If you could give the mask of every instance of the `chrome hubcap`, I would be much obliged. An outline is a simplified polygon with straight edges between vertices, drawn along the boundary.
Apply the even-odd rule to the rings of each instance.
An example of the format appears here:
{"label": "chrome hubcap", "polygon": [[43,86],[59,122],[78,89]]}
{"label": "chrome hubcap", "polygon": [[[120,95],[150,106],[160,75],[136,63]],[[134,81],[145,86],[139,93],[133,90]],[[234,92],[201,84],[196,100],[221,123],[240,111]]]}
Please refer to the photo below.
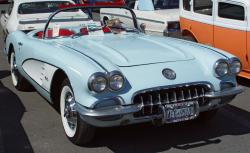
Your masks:
{"label": "chrome hubcap", "polygon": [[66,95],[65,102],[64,117],[66,117],[69,127],[73,130],[76,128],[77,122],[77,113],[76,108],[75,110],[76,104],[74,98],[71,93],[67,93]]}
{"label": "chrome hubcap", "polygon": [[11,71],[16,77],[17,75],[17,69],[16,60],[14,56],[13,58],[13,63]]}
{"label": "chrome hubcap", "polygon": [[14,86],[17,86],[18,82],[18,71],[16,61],[15,55],[13,52],[11,55],[10,68],[12,80]]}

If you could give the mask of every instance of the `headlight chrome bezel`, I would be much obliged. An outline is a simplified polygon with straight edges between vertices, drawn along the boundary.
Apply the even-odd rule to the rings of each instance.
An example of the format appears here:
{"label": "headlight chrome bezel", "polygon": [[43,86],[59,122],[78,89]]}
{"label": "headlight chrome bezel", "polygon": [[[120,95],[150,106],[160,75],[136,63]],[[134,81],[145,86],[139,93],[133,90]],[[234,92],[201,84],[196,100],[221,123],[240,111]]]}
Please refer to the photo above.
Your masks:
{"label": "headlight chrome bezel", "polygon": [[[101,72],[97,72],[91,75],[88,80],[88,86],[89,90],[95,93],[102,93],[108,91],[117,92],[121,90],[122,89],[123,89],[125,82],[125,78],[122,74],[121,72],[117,71],[111,71],[113,72],[106,73]],[[105,79],[106,81],[106,85],[104,89],[102,90],[96,90],[93,86],[93,81],[99,77],[101,77]],[[113,88],[110,83],[111,81],[110,79],[114,76],[116,76],[117,75],[121,76],[123,81],[122,82],[122,86],[118,89]]]}
{"label": "headlight chrome bezel", "polygon": [[[214,72],[216,77],[218,78],[223,77],[229,74],[230,72],[229,64],[228,60],[224,59],[219,59],[219,61],[218,59],[214,65]],[[218,73],[217,69],[220,64],[226,64],[227,66],[227,72],[226,73],[221,75],[220,73],[219,75],[219,71]]]}
{"label": "headlight chrome bezel", "polygon": [[[215,64],[214,65],[214,72],[216,77],[219,78],[223,77],[227,75],[237,75],[241,72],[242,68],[242,65],[240,59],[237,58],[237,57],[233,57],[227,60],[228,59],[221,59],[217,60]],[[227,73],[223,74],[224,75],[219,75],[216,69],[217,69],[218,65],[222,63],[226,63],[227,65]],[[240,70],[237,72],[233,72],[232,69],[232,64],[235,62],[239,62],[240,64]]]}
{"label": "headlight chrome bezel", "polygon": [[[109,80],[108,85],[109,83],[109,88],[111,91],[115,91],[115,92],[119,91],[124,87],[125,79],[121,72],[117,71],[113,71],[109,73]],[[117,75],[121,77],[122,79],[122,86],[118,89],[113,88],[111,84],[111,81],[112,77],[117,76]]]}
{"label": "headlight chrome bezel", "polygon": [[[241,72],[242,68],[242,64],[240,60],[241,59],[239,59],[235,57],[234,57],[230,59],[230,63],[229,68],[231,74],[236,75],[237,75]],[[233,69],[233,64],[234,62],[238,62],[240,64],[240,68],[238,72],[233,72],[232,67]]]}
{"label": "headlight chrome bezel", "polygon": [[[88,86],[89,90],[97,93],[101,93],[107,90],[108,84],[108,80],[105,74],[106,73],[99,72],[92,74],[89,78],[88,82]],[[101,78],[105,79],[106,83],[106,85],[104,89],[102,90],[96,90],[93,86],[93,81],[97,79],[99,77],[103,77]]]}

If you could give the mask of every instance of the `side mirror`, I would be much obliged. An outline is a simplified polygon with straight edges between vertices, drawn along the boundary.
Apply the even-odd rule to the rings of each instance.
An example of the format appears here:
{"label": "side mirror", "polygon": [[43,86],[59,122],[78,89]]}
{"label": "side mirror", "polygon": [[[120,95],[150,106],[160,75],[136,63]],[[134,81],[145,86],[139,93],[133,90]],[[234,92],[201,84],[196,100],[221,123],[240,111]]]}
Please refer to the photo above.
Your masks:
{"label": "side mirror", "polygon": [[6,12],[6,10],[1,10],[1,14],[5,14]]}

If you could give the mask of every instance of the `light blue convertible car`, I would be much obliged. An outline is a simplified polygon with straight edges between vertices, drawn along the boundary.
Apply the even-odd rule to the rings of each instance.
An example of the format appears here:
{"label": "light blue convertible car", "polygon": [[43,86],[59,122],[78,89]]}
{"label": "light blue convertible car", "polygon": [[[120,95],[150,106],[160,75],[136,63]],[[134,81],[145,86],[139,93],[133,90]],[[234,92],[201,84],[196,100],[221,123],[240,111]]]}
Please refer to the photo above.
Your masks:
{"label": "light blue convertible car", "polygon": [[[60,110],[63,127],[68,138],[75,144],[88,144],[94,137],[96,127],[112,127],[147,122],[152,122],[158,125],[179,122],[197,118],[206,120],[212,117],[218,109],[231,101],[235,96],[243,91],[242,87],[237,85],[236,76],[241,70],[241,64],[238,58],[226,52],[210,47],[178,39],[164,37],[145,35],[137,22],[135,15],[131,9],[114,5],[106,6],[94,5],[96,6],[78,5],[60,9],[50,16],[44,29],[31,31],[27,34],[21,31],[13,32],[7,37],[5,53],[10,63],[12,80],[15,87],[19,90],[26,90],[32,85],[39,93]],[[89,10],[99,8],[124,9],[131,17],[123,17],[111,20],[104,23],[98,21],[98,13],[94,14],[95,19],[91,19],[88,15]],[[81,12],[82,17],[71,19],[75,22],[70,26],[66,24],[71,18],[56,18],[57,14],[66,12],[64,11]],[[133,22],[133,27],[127,26],[127,22]]]}

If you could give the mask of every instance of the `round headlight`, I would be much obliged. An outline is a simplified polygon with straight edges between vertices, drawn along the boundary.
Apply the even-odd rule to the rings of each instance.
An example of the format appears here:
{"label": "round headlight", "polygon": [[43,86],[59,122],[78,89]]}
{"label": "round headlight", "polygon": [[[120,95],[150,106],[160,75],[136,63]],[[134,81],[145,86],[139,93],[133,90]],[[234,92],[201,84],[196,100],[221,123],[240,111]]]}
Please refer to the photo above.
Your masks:
{"label": "round headlight", "polygon": [[215,65],[215,72],[217,76],[217,77],[221,77],[227,75],[229,72],[229,66],[227,61],[225,60],[218,60]]}
{"label": "round headlight", "polygon": [[230,63],[230,71],[231,73],[236,75],[240,73],[242,68],[242,66],[240,60],[236,58],[233,58]]}
{"label": "round headlight", "polygon": [[120,74],[114,74],[110,76],[109,85],[111,90],[113,90],[117,91],[121,89],[122,88],[123,88],[124,83],[124,79],[122,75]]}
{"label": "round headlight", "polygon": [[105,91],[107,87],[107,80],[104,74],[94,74],[94,75],[90,77],[89,84],[89,86],[90,90],[91,90],[98,93]]}

